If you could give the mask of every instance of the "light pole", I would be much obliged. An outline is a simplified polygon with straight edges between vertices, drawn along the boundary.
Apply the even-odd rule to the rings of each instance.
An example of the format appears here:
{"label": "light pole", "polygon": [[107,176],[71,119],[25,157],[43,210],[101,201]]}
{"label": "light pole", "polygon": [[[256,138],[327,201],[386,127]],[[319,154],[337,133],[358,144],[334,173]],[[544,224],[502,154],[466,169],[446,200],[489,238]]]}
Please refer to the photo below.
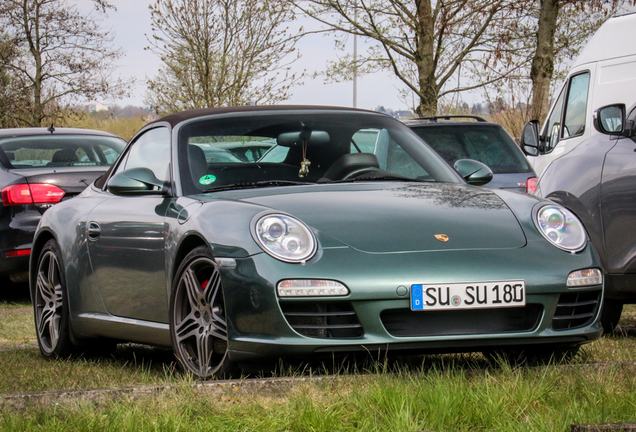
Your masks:
{"label": "light pole", "polygon": [[[354,65],[353,70],[353,107],[357,109],[357,36],[358,35],[354,34],[353,43],[353,61]],[[354,11],[354,22],[357,23],[357,8]]]}

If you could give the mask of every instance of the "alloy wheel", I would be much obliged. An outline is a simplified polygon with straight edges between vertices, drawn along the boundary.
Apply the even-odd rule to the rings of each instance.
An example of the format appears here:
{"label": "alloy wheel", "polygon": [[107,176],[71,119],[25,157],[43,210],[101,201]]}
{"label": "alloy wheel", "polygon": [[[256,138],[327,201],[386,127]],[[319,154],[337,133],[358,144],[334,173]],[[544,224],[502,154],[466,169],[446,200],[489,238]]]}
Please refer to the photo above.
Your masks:
{"label": "alloy wheel", "polygon": [[201,256],[190,261],[181,274],[174,294],[173,307],[173,339],[177,356],[186,369],[201,378],[207,378],[218,372],[223,366],[226,358],[228,341],[224,302],[220,276],[217,266],[211,258]]}
{"label": "alloy wheel", "polygon": [[60,338],[63,309],[63,294],[59,263],[55,254],[49,250],[44,254],[40,260],[37,273],[35,292],[35,315],[36,327],[40,343],[43,350],[48,354],[52,354],[58,344]]}

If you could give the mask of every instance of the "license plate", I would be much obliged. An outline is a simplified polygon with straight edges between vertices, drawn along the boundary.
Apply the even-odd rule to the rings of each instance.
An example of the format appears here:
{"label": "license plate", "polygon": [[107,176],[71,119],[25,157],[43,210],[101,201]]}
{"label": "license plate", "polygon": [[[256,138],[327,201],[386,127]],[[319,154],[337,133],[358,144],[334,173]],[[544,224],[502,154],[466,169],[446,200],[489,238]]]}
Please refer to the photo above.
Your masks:
{"label": "license plate", "polygon": [[509,281],[501,281],[466,283],[436,284],[412,284],[411,289],[411,309],[415,311],[428,310],[459,309],[470,309],[525,306],[525,280],[511,280]]}

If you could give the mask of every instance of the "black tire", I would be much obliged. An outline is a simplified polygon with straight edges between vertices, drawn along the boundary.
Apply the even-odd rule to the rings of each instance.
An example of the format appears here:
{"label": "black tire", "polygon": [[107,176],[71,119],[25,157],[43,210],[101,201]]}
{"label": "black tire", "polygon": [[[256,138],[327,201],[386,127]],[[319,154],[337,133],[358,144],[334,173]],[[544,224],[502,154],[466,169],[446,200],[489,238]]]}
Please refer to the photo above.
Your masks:
{"label": "black tire", "polygon": [[600,320],[605,334],[612,333],[618,324],[622,313],[623,305],[621,301],[609,299],[605,299],[602,307]]}
{"label": "black tire", "polygon": [[214,376],[225,378],[233,372],[234,366],[228,357],[228,339],[224,297],[218,267],[208,247],[200,246],[191,251],[184,259],[177,272],[174,280],[170,303],[170,330],[174,353],[182,368],[200,379],[208,379]]}
{"label": "black tire", "polygon": [[56,241],[52,239],[46,243],[41,251],[37,261],[37,270],[32,297],[33,301],[35,325],[37,335],[37,339],[41,354],[45,357],[50,359],[67,358],[76,353],[76,346],[72,343],[66,280],[61,251]]}

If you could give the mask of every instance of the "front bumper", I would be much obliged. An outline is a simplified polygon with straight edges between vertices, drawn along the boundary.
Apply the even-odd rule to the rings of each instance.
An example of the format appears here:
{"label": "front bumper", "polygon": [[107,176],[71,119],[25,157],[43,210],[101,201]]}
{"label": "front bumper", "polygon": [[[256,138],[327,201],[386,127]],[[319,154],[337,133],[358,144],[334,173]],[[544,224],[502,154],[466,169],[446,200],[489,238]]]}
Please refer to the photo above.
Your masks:
{"label": "front bumper", "polygon": [[[577,255],[550,248],[546,254],[545,242],[530,242],[523,248],[516,249],[383,254],[368,254],[344,247],[322,250],[318,257],[304,265],[282,263],[264,254],[236,260],[236,268],[221,268],[222,274],[231,351],[242,357],[259,356],[312,355],[320,353],[386,349],[425,352],[450,352],[471,351],[504,346],[521,346],[541,344],[574,345],[590,342],[600,337],[603,328],[597,323],[603,292],[603,285],[574,288],[566,287],[567,276],[571,271],[588,268],[601,268],[597,255],[589,246]],[[526,283],[526,307],[510,308],[416,312],[410,310],[409,290],[412,284],[469,282],[524,279]],[[328,279],[340,281],[350,289],[351,294],[344,297],[278,299],[275,286],[281,279]],[[329,319],[340,325],[335,332],[330,325]],[[303,321],[313,311],[312,319]],[[544,257],[537,263],[536,257]]]}

